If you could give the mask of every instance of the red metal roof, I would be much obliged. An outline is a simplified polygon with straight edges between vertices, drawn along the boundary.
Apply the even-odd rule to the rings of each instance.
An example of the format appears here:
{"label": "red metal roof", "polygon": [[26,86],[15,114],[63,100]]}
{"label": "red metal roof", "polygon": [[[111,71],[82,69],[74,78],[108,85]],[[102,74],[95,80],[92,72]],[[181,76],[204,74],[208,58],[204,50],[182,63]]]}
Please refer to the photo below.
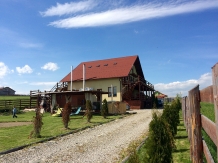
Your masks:
{"label": "red metal roof", "polygon": [[[107,59],[103,60],[99,60],[87,62],[83,62],[78,65],[74,70],[73,68],[73,75],[72,73],[73,79],[73,81],[76,81],[83,80],[83,66],[85,63],[85,80],[96,79],[113,78],[129,76],[128,75],[132,67],[136,61],[136,60],[140,61],[139,60],[137,55],[134,56],[130,56],[118,58]],[[64,77],[61,81],[62,82],[67,82],[71,81],[71,71],[69,74]],[[141,64],[140,67],[141,69]]]}

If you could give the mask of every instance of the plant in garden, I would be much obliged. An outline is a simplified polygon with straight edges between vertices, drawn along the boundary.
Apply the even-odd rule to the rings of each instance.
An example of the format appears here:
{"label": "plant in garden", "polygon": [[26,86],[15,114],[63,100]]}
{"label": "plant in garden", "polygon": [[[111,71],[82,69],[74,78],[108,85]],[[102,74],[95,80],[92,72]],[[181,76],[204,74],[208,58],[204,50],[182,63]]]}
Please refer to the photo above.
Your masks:
{"label": "plant in garden", "polygon": [[90,121],[92,117],[92,105],[90,100],[87,100],[86,103],[86,110],[85,114],[87,118],[87,122],[91,122]]}
{"label": "plant in garden", "polygon": [[172,101],[171,105],[165,105],[164,108],[162,116],[165,120],[170,126],[170,130],[171,130],[173,136],[175,136],[177,133],[177,127],[180,122],[179,116],[179,112],[181,109],[181,104],[179,96],[177,96],[175,100]]}
{"label": "plant in garden", "polygon": [[32,130],[29,136],[29,138],[33,138],[31,137],[37,138],[41,138],[41,135],[40,134],[43,123],[42,120],[42,116],[40,112],[40,108],[37,108],[36,111],[36,116],[33,116],[33,120],[32,120],[34,128],[33,131]]}
{"label": "plant in garden", "polygon": [[153,163],[169,163],[173,162],[172,155],[172,151],[175,146],[174,139],[171,133],[169,128],[169,124],[157,113],[159,112],[153,112],[152,119],[152,120],[149,125],[149,129],[148,138],[143,147],[146,152],[143,159],[144,162]]}
{"label": "plant in garden", "polygon": [[101,114],[105,119],[108,114],[108,106],[107,101],[105,98],[102,103]]}
{"label": "plant in garden", "polygon": [[70,120],[71,108],[71,103],[69,102],[67,103],[66,103],[62,112],[62,120],[65,128],[68,129],[68,125]]}
{"label": "plant in garden", "polygon": [[177,127],[179,123],[179,110],[177,110],[173,104],[169,105],[165,105],[164,108],[163,112],[162,117],[169,125],[169,127],[173,136],[174,137],[177,133]]}

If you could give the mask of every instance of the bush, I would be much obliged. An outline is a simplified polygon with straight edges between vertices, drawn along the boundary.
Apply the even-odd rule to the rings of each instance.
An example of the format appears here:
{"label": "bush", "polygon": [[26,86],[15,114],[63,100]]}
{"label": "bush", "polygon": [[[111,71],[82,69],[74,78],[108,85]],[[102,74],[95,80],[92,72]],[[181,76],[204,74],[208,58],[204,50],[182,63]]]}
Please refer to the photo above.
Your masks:
{"label": "bush", "polygon": [[172,105],[165,105],[164,108],[163,112],[162,117],[169,125],[170,130],[173,136],[175,136],[177,133],[177,127],[179,123],[179,111]]}
{"label": "bush", "polygon": [[71,103],[69,102],[66,104],[65,105],[62,112],[62,120],[65,128],[68,129],[68,125],[70,120],[71,108]]}
{"label": "bush", "polygon": [[101,112],[101,114],[105,119],[108,114],[108,106],[107,101],[108,100],[104,99],[102,105]]}
{"label": "bush", "polygon": [[86,103],[86,110],[85,114],[87,118],[87,122],[90,122],[92,117],[92,105],[90,100],[87,100]]}
{"label": "bush", "polygon": [[175,146],[173,137],[170,130],[169,125],[157,112],[154,112],[152,116],[152,120],[149,125],[149,131],[148,138],[143,147],[146,152],[146,156],[145,154],[143,160],[144,162],[153,163],[169,163],[173,162],[172,155],[172,151]]}
{"label": "bush", "polygon": [[36,111],[36,116],[34,117],[33,115],[33,120],[32,120],[34,128],[33,131],[32,130],[29,136],[29,138],[33,138],[31,137],[37,138],[41,138],[41,135],[40,134],[43,123],[42,120],[42,116],[40,112],[40,108],[39,107]]}

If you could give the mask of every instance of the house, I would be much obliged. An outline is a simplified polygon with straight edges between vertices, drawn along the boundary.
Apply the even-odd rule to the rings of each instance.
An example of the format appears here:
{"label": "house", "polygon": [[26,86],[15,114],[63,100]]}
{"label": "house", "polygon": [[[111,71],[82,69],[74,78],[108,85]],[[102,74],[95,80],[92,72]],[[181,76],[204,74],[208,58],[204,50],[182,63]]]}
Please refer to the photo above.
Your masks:
{"label": "house", "polygon": [[15,92],[17,91],[15,91],[9,87],[0,87],[0,95],[15,95]]}
{"label": "house", "polygon": [[103,60],[98,60],[80,63],[79,65],[68,74],[61,79],[59,83],[50,90],[52,91],[45,93],[54,97],[52,99],[56,98],[56,101],[58,104],[63,106],[66,102],[66,97],[62,96],[67,94],[73,106],[79,106],[84,105],[87,99],[91,100],[93,104],[98,108],[104,98],[109,102],[116,101],[121,102],[125,102],[129,105],[131,109],[152,108],[154,91],[154,86],[145,79],[141,66],[141,64],[138,55],[133,56],[128,56],[124,57],[107,59]]}

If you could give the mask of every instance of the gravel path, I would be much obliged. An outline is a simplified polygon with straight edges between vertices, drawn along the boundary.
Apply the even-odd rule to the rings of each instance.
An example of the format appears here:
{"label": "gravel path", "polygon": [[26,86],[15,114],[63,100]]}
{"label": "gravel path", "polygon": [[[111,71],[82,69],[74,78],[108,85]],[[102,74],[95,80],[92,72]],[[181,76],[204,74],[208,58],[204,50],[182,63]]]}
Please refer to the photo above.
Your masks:
{"label": "gravel path", "polygon": [[115,121],[91,128],[72,134],[65,136],[46,142],[35,145],[21,150],[6,154],[0,156],[0,163],[12,163],[16,162],[25,163],[59,163],[63,162],[76,163],[114,163],[118,162],[119,156],[120,151],[128,147],[129,143],[138,138],[144,133],[148,130],[148,126],[151,120],[151,116],[152,112],[149,108],[145,110],[136,110],[137,114],[133,114],[122,119],[115,120]]}

